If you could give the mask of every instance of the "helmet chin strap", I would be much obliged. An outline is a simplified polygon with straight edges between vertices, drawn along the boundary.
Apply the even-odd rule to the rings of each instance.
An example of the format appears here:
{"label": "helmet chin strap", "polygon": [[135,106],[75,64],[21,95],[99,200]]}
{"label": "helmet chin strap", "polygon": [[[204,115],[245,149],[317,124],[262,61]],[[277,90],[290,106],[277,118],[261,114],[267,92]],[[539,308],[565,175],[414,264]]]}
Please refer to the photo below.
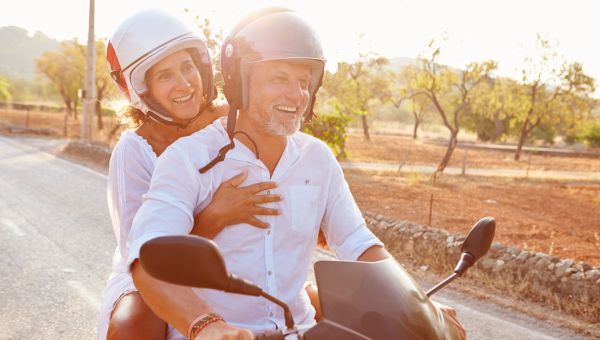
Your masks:
{"label": "helmet chin strap", "polygon": [[237,116],[238,108],[236,103],[232,103],[229,110],[227,124],[227,133],[231,142],[224,146],[219,150],[219,151],[216,157],[203,167],[198,170],[202,174],[206,172],[212,168],[217,164],[225,159],[226,154],[232,149],[235,148],[234,138],[236,134],[241,134],[245,135],[254,147],[257,159],[259,159],[259,153],[257,145],[253,139],[246,133],[242,131],[235,131]]}
{"label": "helmet chin strap", "polygon": [[168,126],[172,126],[176,127],[180,129],[185,129],[199,117],[209,105],[208,101],[205,100],[199,109],[196,115],[192,117],[181,122],[173,120],[174,119],[170,117],[159,113],[166,110],[159,110],[153,108],[162,108],[162,106],[154,101],[150,98],[147,98],[146,101],[150,109],[147,113],[148,117],[157,122]]}

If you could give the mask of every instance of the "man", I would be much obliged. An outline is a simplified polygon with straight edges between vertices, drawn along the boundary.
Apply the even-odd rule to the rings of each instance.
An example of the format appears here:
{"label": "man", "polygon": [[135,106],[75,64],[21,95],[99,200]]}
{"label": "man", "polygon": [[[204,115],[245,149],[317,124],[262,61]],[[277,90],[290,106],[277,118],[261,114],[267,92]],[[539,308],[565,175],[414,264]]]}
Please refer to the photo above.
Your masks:
{"label": "man", "polygon": [[[231,108],[226,131],[220,121],[191,136],[181,139],[164,152],[157,164],[149,192],[134,221],[129,241],[131,271],[136,285],[148,305],[161,317],[183,334],[204,339],[221,338],[252,339],[252,333],[285,327],[283,311],[265,299],[171,285],[151,278],[138,263],[139,249],[145,241],[159,236],[189,233],[193,226],[193,217],[209,203],[219,184],[243,170],[247,171],[246,185],[269,180],[277,182],[278,187],[264,194],[282,196],[282,201],[263,205],[281,211],[278,216],[264,216],[269,228],[259,229],[243,224],[227,227],[214,238],[224,256],[228,270],[261,286],[263,290],[288,304],[297,323],[314,323],[314,310],[303,287],[320,227],[324,231],[329,245],[339,258],[347,260],[376,261],[391,257],[380,242],[368,229],[344,179],[342,170],[331,152],[323,142],[298,131],[303,119],[311,115],[316,93],[321,84],[325,63],[319,41],[311,28],[296,14],[284,9],[275,8],[254,14],[241,22],[223,45],[222,64],[226,95]],[[228,137],[232,142],[219,151],[211,142]]]}

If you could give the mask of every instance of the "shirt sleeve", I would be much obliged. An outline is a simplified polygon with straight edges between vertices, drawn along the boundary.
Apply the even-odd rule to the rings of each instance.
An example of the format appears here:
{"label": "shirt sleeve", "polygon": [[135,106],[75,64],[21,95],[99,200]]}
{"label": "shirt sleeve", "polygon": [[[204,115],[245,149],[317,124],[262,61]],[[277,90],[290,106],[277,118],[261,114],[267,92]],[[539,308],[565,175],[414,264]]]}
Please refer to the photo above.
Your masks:
{"label": "shirt sleeve", "polygon": [[152,172],[154,165],[151,159],[151,155],[146,155],[144,147],[132,139],[123,139],[115,147],[110,159],[108,177],[107,199],[109,211],[116,239],[122,256],[126,256],[125,249],[127,239],[130,232],[133,219],[142,202],[142,195],[148,191]]}
{"label": "shirt sleeve", "polygon": [[[151,182],[149,191],[144,196],[143,202],[132,223],[132,229],[127,244],[129,249],[127,261],[128,268],[138,257],[141,246],[147,241],[157,237],[171,235],[185,235],[190,233],[193,227],[195,208],[198,202],[201,184],[199,171],[192,165],[188,155],[184,152],[184,148],[177,148],[172,145],[158,159]],[[210,177],[210,173],[201,175],[205,178]]]}
{"label": "shirt sleeve", "polygon": [[348,184],[345,179],[341,167],[333,155],[329,152],[330,163],[329,180],[329,187],[325,213],[322,225],[323,230],[326,236],[329,245],[335,252],[338,259],[355,261],[361,255],[369,248],[376,245],[383,246],[382,242],[369,230],[363,217],[350,191]]}

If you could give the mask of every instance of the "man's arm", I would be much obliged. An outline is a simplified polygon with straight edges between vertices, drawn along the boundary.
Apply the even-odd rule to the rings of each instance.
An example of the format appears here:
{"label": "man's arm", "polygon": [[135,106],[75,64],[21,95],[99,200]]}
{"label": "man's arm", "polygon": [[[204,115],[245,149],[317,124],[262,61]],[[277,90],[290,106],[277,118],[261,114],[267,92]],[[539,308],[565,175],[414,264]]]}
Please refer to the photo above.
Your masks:
{"label": "man's arm", "polygon": [[[188,336],[188,332],[192,323],[199,316],[212,312],[211,308],[195,295],[191,288],[167,283],[153,278],[142,268],[137,259],[131,266],[133,280],[146,304],[161,318],[173,326],[183,335]],[[217,321],[206,326],[196,338],[209,339],[229,339],[250,340],[254,338],[253,334],[250,331],[232,326],[222,321]]]}
{"label": "man's arm", "polygon": [[377,245],[375,245],[369,248],[360,255],[357,260],[359,261],[368,262],[374,262],[382,260],[389,259],[393,258],[391,254],[390,253],[386,251],[384,247]]}
{"label": "man's arm", "polygon": [[[189,326],[197,316],[211,312],[210,308],[201,300],[196,295],[191,288],[167,283],[151,277],[143,268],[137,259],[131,266],[131,271],[134,283],[144,300],[157,316],[166,321],[177,329],[181,333],[186,335]],[[173,311],[179,311],[174,314]]]}

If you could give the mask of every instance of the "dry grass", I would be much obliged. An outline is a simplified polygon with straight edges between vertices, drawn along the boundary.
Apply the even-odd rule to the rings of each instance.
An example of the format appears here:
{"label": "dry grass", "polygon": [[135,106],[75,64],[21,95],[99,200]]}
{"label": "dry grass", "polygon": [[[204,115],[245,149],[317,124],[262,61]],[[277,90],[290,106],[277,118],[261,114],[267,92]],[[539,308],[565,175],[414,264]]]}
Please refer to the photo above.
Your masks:
{"label": "dry grass", "polygon": [[[47,112],[31,112],[11,110],[0,111],[0,125],[8,126],[12,128],[17,128],[24,129],[29,133],[46,135],[58,137],[79,138],[81,134],[81,113],[76,120],[72,117],[68,117],[65,125],[65,116],[63,113]],[[114,145],[119,135],[121,130],[116,117],[108,117],[106,116],[102,118],[104,128],[102,130],[94,129],[92,139],[96,142],[110,146]],[[94,126],[97,126],[97,117],[94,117]]]}
{"label": "dry grass", "polygon": [[[387,135],[372,135],[370,142],[365,142],[361,134],[350,134],[346,146],[349,156],[348,161],[365,162],[383,162],[399,164],[422,165],[437,165],[443,157],[447,146],[432,144],[419,140],[414,140],[410,137]],[[510,151],[478,150],[467,150],[467,168],[491,168],[526,169],[529,165],[531,170],[594,171],[600,171],[600,158],[592,158],[561,156],[534,155],[523,154],[520,161],[514,161],[514,152]],[[448,165],[454,167],[461,167],[464,159],[465,149],[456,148]]]}

